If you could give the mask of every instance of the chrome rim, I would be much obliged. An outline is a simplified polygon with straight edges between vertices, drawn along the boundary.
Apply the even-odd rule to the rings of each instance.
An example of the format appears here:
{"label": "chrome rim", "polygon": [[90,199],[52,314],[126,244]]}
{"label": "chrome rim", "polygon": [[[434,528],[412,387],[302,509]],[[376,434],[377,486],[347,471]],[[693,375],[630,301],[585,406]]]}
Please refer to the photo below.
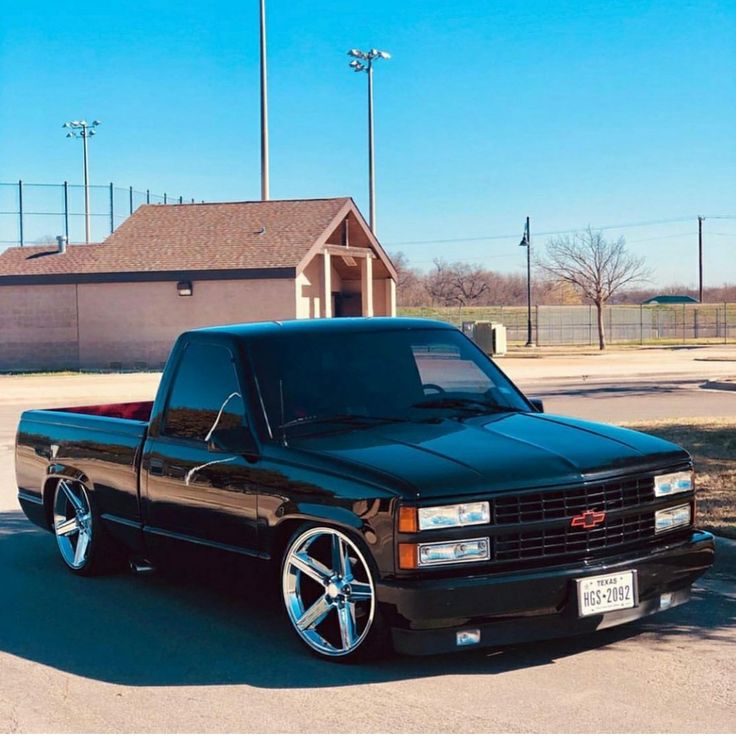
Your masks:
{"label": "chrome rim", "polygon": [[285,562],[282,577],[283,596],[289,618],[299,636],[314,650],[327,656],[344,656],[356,650],[367,636],[373,621],[375,610],[374,586],[370,570],[363,556],[350,539],[339,531],[327,528],[313,528],[299,536],[292,545]]}
{"label": "chrome rim", "polygon": [[83,568],[89,557],[92,539],[92,516],[88,497],[83,486],[65,481],[60,481],[56,489],[54,504],[54,529],[59,549],[64,560],[69,567],[76,569]]}

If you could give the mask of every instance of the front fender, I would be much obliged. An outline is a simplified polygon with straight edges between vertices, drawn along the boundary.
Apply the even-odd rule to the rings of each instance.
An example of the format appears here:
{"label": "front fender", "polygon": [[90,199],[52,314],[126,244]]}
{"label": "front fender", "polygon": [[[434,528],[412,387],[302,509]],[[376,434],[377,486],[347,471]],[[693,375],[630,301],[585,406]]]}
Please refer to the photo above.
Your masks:
{"label": "front fender", "polygon": [[297,501],[280,506],[268,529],[268,554],[273,560],[280,561],[289,539],[299,526],[305,523],[332,526],[359,538],[372,556],[380,575],[393,573],[393,506],[396,499],[384,498],[371,500],[347,501],[341,505],[315,502],[311,500]]}

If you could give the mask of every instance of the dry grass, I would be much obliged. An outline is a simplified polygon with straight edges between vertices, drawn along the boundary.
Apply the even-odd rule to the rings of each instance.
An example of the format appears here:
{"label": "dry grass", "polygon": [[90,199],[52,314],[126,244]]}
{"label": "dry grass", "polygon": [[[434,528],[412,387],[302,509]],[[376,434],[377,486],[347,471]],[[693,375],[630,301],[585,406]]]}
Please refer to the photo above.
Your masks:
{"label": "dry grass", "polygon": [[707,417],[703,418],[677,418],[625,425],[631,428],[658,436],[682,446],[690,452],[694,459],[697,473],[698,525],[720,535],[736,539],[736,418]]}

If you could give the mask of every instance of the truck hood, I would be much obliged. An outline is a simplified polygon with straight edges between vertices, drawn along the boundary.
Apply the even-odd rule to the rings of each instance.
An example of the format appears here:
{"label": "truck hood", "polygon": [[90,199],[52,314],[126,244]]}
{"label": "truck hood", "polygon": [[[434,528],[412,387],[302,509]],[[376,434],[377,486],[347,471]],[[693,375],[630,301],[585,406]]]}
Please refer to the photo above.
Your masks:
{"label": "truck hood", "polygon": [[292,448],[339,468],[341,473],[373,481],[380,477],[396,491],[408,497],[430,498],[575,484],[594,478],[660,468],[664,469],[689,461],[689,456],[681,447],[649,435],[617,427],[552,415],[529,413],[508,413],[462,421],[449,419],[436,423],[400,423],[291,441]]}

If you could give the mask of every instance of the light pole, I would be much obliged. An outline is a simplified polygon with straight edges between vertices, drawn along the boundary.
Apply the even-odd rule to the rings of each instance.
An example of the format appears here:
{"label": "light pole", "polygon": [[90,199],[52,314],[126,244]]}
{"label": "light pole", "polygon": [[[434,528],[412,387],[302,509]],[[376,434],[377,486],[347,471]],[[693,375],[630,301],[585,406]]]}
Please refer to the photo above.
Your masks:
{"label": "light pole", "polygon": [[266,17],[265,0],[260,0],[260,112],[261,134],[261,200],[269,200],[269,157],[267,79],[266,36]]}
{"label": "light pole", "polygon": [[532,332],[531,303],[531,249],[530,226],[530,218],[527,216],[525,224],[524,234],[519,245],[527,248],[527,338],[526,347],[534,347]]}
{"label": "light pole", "polygon": [[84,189],[85,211],[85,239],[86,243],[90,243],[90,230],[91,232],[89,193],[88,143],[88,138],[96,134],[95,128],[101,124],[101,120],[95,120],[90,124],[85,120],[75,120],[63,124],[63,127],[69,129],[66,137],[71,138],[81,138],[83,142]]}
{"label": "light pole", "polygon": [[375,233],[376,229],[375,204],[375,177],[374,154],[373,91],[373,62],[378,59],[390,59],[391,55],[387,52],[375,49],[365,52],[358,49],[351,49],[347,54],[353,58],[348,65],[356,72],[366,72],[368,76],[368,142],[369,164],[369,222],[371,231]]}
{"label": "light pole", "polygon": [[698,238],[699,260],[699,302],[703,303],[703,223],[706,217],[698,216]]}

